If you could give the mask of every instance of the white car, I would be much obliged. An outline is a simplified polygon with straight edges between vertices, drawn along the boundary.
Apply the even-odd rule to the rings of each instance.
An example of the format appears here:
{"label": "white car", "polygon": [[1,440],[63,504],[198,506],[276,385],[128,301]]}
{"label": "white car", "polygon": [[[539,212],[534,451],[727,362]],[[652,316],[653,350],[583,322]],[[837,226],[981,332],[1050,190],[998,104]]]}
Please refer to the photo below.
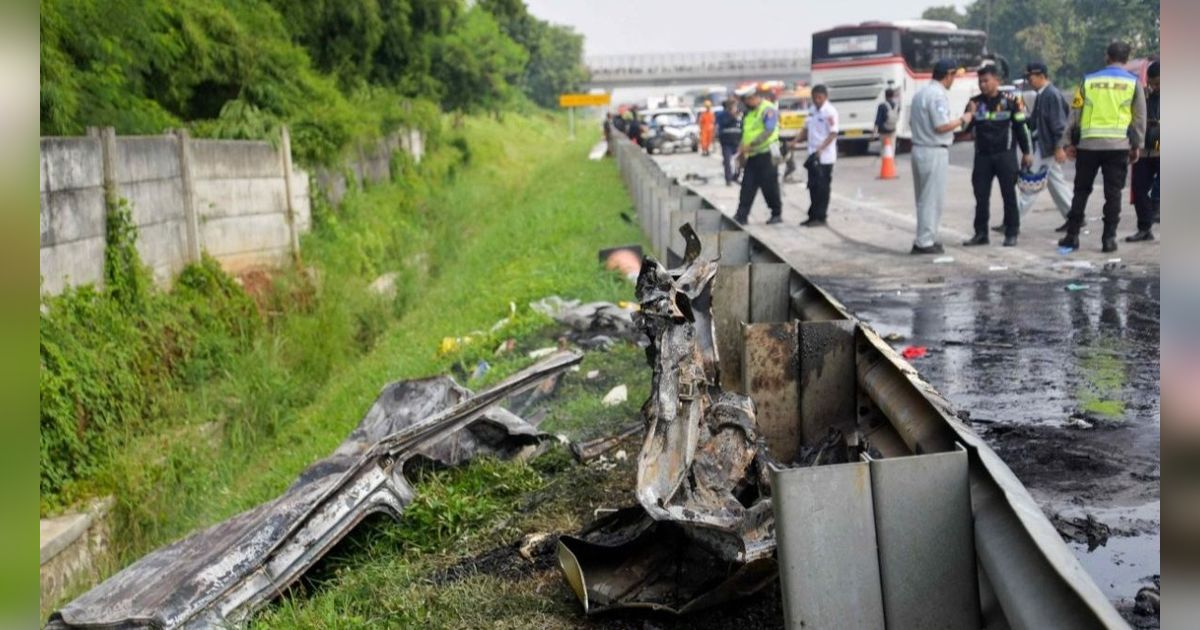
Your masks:
{"label": "white car", "polygon": [[653,153],[674,152],[681,149],[699,151],[699,128],[695,113],[687,108],[659,108],[639,112],[643,125],[643,135],[647,150]]}

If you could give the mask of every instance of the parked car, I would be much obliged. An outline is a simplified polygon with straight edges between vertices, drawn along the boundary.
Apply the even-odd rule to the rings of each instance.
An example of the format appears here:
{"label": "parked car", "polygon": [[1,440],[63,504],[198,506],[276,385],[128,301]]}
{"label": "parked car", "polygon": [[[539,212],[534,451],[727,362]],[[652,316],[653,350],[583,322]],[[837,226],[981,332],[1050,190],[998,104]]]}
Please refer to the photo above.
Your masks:
{"label": "parked car", "polygon": [[699,151],[699,128],[695,114],[688,108],[659,108],[639,112],[643,123],[643,137],[647,151],[651,153],[672,153],[681,150]]}

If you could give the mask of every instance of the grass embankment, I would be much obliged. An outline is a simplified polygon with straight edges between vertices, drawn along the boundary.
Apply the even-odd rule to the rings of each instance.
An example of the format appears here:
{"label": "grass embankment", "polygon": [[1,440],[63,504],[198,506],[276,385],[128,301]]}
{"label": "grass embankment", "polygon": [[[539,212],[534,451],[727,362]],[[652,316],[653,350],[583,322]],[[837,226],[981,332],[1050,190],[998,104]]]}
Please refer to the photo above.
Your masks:
{"label": "grass embankment", "polygon": [[[124,411],[137,421],[109,428],[113,434],[98,444],[111,450],[44,491],[43,512],[90,494],[112,493],[117,499],[115,540],[121,565],[161,544],[277,496],[309,464],[331,452],[360,419],[383,385],[393,380],[453,371],[470,373],[479,357],[494,363],[485,378],[465,384],[476,389],[532,362],[519,352],[498,360],[491,353],[501,339],[515,337],[521,350],[545,337],[550,321],[528,309],[528,302],[553,294],[589,300],[630,299],[633,287],[617,275],[598,268],[594,252],[602,247],[641,240],[636,230],[618,217],[630,204],[611,162],[587,162],[588,137],[566,143],[559,118],[507,116],[503,122],[469,118],[416,170],[395,182],[351,194],[340,211],[320,210],[315,231],[302,245],[308,270],[280,274],[258,302],[262,316],[247,316],[257,330],[238,336],[225,329],[191,332],[182,363]],[[415,509],[407,539],[417,550],[487,519],[509,507],[510,495],[543,485],[545,474],[525,464],[483,463],[457,475],[427,479],[430,501],[457,497],[445,511],[428,502]],[[98,367],[71,375],[83,381],[73,395],[90,396],[89,385],[101,382],[119,399],[121,383],[135,387],[153,359],[166,360],[161,348],[142,349],[124,362],[106,363],[105,353],[137,337],[131,330],[111,339],[101,327],[82,346],[72,346],[66,336],[87,326],[84,303],[109,309],[103,293],[49,300],[42,324],[44,362],[48,345],[67,347],[63,359]],[[483,330],[510,313],[510,302],[518,308],[507,327],[449,354],[437,352],[441,339]],[[379,273],[400,272],[395,299],[376,298],[366,287]],[[167,312],[188,311],[207,300],[185,300],[173,294],[188,288],[180,285],[168,295],[151,291],[151,300],[176,300]],[[630,403],[608,414],[633,418],[646,390],[643,383],[631,383]],[[217,286],[244,310],[243,296],[209,268]],[[552,413],[546,427],[577,425],[579,420]],[[147,321],[115,311],[110,319],[145,328]],[[150,347],[175,334],[168,331],[137,342]],[[636,348],[614,351],[644,366]],[[591,401],[574,405],[575,413],[599,407]],[[584,369],[605,363],[604,357],[589,358]],[[193,313],[177,320],[194,322]]]}

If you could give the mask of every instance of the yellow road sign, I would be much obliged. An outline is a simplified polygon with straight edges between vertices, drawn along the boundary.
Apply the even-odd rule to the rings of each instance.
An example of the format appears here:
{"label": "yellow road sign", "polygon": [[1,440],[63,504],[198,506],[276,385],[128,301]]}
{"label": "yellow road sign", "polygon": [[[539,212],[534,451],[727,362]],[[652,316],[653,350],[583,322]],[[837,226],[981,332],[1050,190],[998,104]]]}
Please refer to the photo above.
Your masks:
{"label": "yellow road sign", "polygon": [[559,95],[559,103],[560,107],[575,107],[604,106],[610,104],[611,100],[611,95],[607,93],[595,94],[572,94],[568,93]]}

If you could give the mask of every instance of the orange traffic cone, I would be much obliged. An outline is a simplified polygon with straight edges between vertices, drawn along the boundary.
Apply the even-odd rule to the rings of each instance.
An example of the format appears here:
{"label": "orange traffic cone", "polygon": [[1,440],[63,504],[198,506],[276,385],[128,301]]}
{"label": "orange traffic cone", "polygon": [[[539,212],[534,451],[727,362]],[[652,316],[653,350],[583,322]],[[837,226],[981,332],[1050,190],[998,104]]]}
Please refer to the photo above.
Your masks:
{"label": "orange traffic cone", "polygon": [[896,172],[895,161],[895,149],[890,135],[885,135],[882,137],[881,158],[881,171],[879,177],[881,179],[894,179],[898,177]]}

